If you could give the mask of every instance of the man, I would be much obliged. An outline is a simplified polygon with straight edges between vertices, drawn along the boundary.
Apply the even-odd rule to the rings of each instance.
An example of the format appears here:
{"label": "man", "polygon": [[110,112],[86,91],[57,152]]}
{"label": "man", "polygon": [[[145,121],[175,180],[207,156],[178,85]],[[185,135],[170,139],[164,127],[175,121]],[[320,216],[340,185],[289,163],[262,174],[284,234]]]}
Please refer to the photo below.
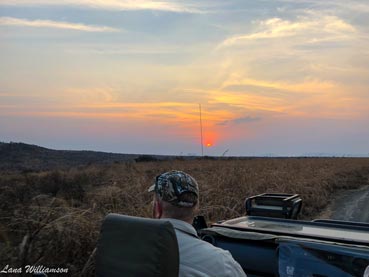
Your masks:
{"label": "man", "polygon": [[179,249],[179,260],[180,258],[179,273],[179,277],[192,276],[190,277],[225,276],[236,277],[240,276],[244,277],[246,276],[241,267],[233,258],[229,252],[216,247],[211,244],[200,239],[197,235],[196,231],[191,224],[194,216],[198,210],[199,204],[199,189],[196,180],[191,176],[181,171],[170,171],[157,176],[154,184],[149,188],[149,192],[154,192],[153,209],[153,217],[157,219],[163,219],[170,222],[173,226],[176,233]]}
{"label": "man", "polygon": [[366,268],[366,269],[364,273],[363,277],[369,277],[369,264]]}

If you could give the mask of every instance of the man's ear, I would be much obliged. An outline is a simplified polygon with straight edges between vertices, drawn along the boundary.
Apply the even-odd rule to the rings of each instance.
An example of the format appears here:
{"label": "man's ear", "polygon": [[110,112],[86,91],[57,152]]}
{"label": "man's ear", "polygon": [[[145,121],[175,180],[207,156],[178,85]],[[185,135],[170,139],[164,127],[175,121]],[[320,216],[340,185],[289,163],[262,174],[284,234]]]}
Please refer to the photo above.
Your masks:
{"label": "man's ear", "polygon": [[154,203],[154,208],[153,212],[154,218],[159,219],[162,217],[162,212],[163,212],[161,203],[159,201],[155,200]]}
{"label": "man's ear", "polygon": [[198,214],[200,210],[200,207],[199,198],[196,204],[193,208],[193,212],[195,216],[196,215]]}

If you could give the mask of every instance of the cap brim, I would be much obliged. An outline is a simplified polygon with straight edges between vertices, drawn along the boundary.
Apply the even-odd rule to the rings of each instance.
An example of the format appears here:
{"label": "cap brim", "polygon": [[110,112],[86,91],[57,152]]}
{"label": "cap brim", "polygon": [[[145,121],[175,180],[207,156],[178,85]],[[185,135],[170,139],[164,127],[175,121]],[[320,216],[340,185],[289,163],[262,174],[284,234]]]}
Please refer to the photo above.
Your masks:
{"label": "cap brim", "polygon": [[155,184],[153,184],[153,185],[149,187],[148,192],[151,192],[155,191]]}

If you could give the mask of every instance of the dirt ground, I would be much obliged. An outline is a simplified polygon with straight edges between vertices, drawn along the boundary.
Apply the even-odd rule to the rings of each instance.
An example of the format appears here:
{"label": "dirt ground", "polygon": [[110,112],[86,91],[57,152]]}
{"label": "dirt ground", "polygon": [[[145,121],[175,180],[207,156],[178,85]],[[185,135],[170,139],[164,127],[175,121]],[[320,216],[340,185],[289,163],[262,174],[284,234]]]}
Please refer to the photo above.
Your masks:
{"label": "dirt ground", "polygon": [[319,217],[322,218],[328,218],[338,220],[343,220],[361,222],[365,222],[369,223],[369,185],[363,187],[359,189],[342,191],[337,194],[332,201],[332,202],[328,207]]}

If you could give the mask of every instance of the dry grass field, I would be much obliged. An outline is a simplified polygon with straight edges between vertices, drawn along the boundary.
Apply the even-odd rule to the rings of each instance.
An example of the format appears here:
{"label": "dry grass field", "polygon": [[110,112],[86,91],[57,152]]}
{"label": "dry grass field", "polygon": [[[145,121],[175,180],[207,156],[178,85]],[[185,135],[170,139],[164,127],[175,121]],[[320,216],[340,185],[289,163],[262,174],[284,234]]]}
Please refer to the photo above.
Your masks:
{"label": "dry grass field", "polygon": [[146,190],[159,173],[173,169],[183,170],[194,176],[200,184],[201,196],[201,213],[209,222],[244,215],[243,203],[246,197],[265,192],[299,193],[304,200],[301,218],[312,219],[322,211],[334,193],[341,189],[356,188],[368,184],[369,172],[369,159],[363,158],[251,158],[239,160],[211,160],[144,162],[117,163],[110,165],[93,165],[72,168],[67,170],[39,172],[16,172],[6,171],[0,172],[0,266],[7,264],[16,267],[41,264],[50,267],[68,267],[74,276],[92,275],[94,271],[93,259],[88,260],[96,244],[101,221],[106,214],[112,212],[147,217],[151,215],[151,197]]}

